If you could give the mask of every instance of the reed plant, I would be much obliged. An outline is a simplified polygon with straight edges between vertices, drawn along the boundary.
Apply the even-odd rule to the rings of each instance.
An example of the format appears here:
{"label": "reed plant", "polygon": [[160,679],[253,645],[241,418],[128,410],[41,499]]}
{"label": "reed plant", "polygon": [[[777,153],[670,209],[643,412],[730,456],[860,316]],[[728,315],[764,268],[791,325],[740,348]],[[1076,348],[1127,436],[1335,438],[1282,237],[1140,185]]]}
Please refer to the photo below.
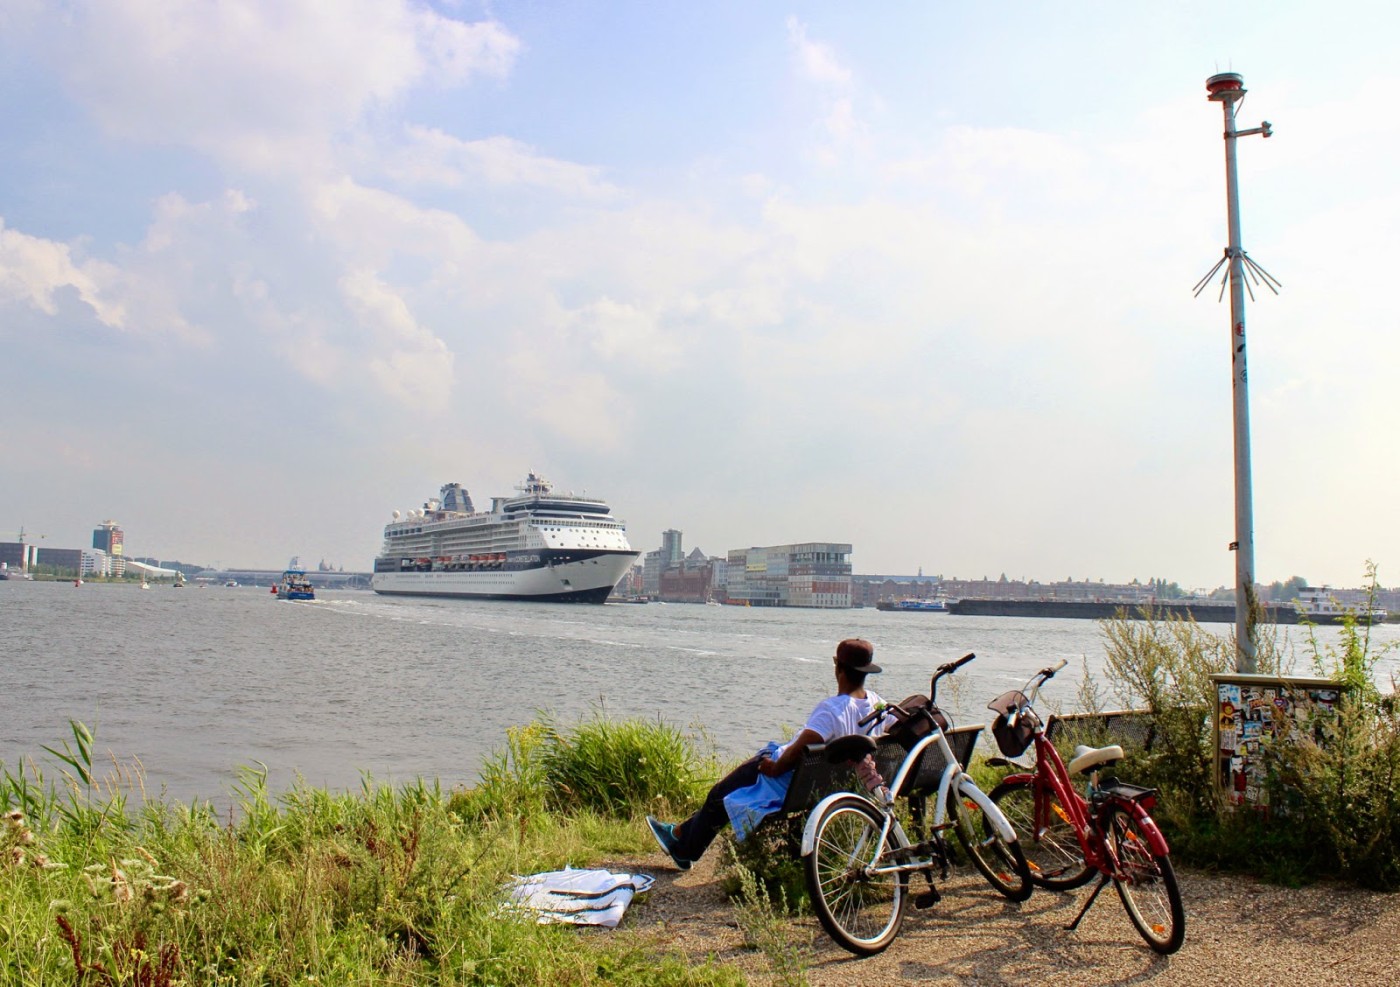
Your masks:
{"label": "reed plant", "polygon": [[[92,734],[75,722],[72,740],[48,750],[63,768],[48,778],[33,758],[0,768],[0,983],[22,985],[69,983],[104,985],[375,983],[424,984],[739,984],[737,971],[707,961],[694,965],[646,933],[598,935],[570,927],[542,926],[501,910],[502,888],[513,874],[588,865],[645,850],[644,830],[582,806],[566,813],[533,802],[535,778],[499,775],[487,792],[448,791],[426,780],[391,789],[365,777],[358,792],[334,793],[297,783],[284,794],[269,793],[264,766],[241,768],[234,788],[235,810],[222,820],[208,803],[172,804],[136,798],[141,787],[120,786],[122,775],[94,765]],[[526,826],[505,813],[528,803],[538,807]],[[501,753],[496,763],[516,768],[513,754]]]}

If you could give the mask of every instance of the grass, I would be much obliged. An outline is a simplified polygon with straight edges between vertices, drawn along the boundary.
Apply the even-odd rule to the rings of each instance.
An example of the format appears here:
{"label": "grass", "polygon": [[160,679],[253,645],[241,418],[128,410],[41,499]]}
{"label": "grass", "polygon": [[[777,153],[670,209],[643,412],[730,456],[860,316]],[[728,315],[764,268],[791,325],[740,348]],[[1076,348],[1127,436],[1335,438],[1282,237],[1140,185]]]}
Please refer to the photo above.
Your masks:
{"label": "grass", "polygon": [[[73,740],[48,749],[63,767],[49,778],[32,758],[0,772],[0,984],[29,985],[77,982],[100,985],[247,984],[596,984],[728,985],[744,982],[737,970],[711,962],[692,963],[645,935],[590,934],[590,930],[536,924],[500,912],[500,890],[511,875],[585,865],[651,850],[636,813],[658,799],[680,806],[691,788],[660,785],[662,774],[701,784],[704,763],[665,726],[642,723],[606,724],[596,720],[567,731],[545,721],[516,730],[475,791],[447,791],[423,781],[392,789],[365,779],[359,792],[337,794],[301,785],[273,797],[261,766],[242,768],[235,790],[235,818],[219,820],[207,804],[172,805],[135,799],[117,771],[100,772],[93,762],[93,736],[80,724],[72,724]],[[575,758],[593,759],[599,743],[647,745],[686,761],[684,772],[659,766],[639,781],[604,777],[612,768],[581,769]],[[567,812],[549,794],[562,777],[572,785]]]}

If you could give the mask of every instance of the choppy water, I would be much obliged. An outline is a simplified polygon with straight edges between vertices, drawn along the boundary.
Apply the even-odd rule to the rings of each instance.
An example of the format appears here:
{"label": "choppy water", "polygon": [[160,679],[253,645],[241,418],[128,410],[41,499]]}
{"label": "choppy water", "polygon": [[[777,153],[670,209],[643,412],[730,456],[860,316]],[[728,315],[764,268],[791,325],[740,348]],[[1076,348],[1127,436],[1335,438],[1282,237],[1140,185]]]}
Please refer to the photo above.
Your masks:
{"label": "choppy water", "polygon": [[[135,587],[93,584],[0,582],[0,758],[8,767],[66,739],[71,718],[95,728],[98,749],[144,764],[148,791],[182,799],[226,797],[237,765],[265,763],[273,790],[284,790],[298,772],[314,785],[355,789],[366,774],[381,782],[401,783],[422,776],[452,784],[473,782],[484,757],[504,742],[506,729],[548,709],[565,724],[601,710],[610,716],[659,717],[680,727],[703,729],[723,757],[738,757],[803,721],[811,706],[834,689],[830,658],[837,640],[854,634],[872,639],[885,672],[870,681],[886,699],[926,691],[932,668],[972,650],[979,655],[940,697],[959,723],[984,719],[986,701],[1061,656],[1072,662],[1046,695],[1070,709],[1084,668],[1098,669],[1103,648],[1095,621],[980,617],[859,610],[825,611],[654,604],[590,606],[392,599],[365,593],[322,593],[314,604],[279,602],[264,589]],[[1400,625],[1374,629],[1378,639],[1400,640]],[[1382,674],[1397,671],[1393,653]]]}

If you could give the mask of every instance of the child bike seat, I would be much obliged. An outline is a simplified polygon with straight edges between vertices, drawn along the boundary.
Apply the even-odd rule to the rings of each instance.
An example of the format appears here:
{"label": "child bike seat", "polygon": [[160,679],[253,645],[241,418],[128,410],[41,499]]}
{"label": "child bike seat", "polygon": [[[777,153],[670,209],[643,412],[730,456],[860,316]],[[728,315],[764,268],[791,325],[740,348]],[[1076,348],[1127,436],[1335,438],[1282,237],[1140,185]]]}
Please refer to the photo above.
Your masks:
{"label": "child bike seat", "polygon": [[1123,759],[1124,753],[1120,745],[1112,745],[1100,748],[1092,748],[1085,745],[1078,745],[1075,751],[1075,755],[1067,767],[1070,774],[1076,774],[1103,764],[1117,761]]}

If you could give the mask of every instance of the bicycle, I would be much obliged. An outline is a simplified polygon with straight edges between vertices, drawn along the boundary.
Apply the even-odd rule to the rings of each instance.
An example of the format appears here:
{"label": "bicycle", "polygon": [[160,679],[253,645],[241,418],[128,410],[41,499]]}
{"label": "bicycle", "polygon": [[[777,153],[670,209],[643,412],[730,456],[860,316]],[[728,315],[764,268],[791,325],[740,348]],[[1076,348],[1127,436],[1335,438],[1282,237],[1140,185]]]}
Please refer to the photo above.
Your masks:
{"label": "bicycle", "polygon": [[[946,881],[951,861],[944,832],[951,827],[976,867],[995,889],[1012,901],[1026,901],[1033,889],[1031,874],[1011,823],[965,771],[947,741],[948,720],[935,704],[938,681],[976,657],[972,654],[939,667],[931,679],[930,697],[916,696],[899,704],[883,706],[860,721],[861,727],[890,718],[895,722],[889,733],[907,749],[888,787],[880,786],[873,797],[851,791],[826,796],[810,813],[804,827],[801,852],[807,884],[817,917],[834,941],[857,956],[882,952],[896,938],[907,907],[909,874],[923,873],[929,888],[915,898],[916,907],[928,908],[941,898],[932,878],[935,866]],[[880,748],[870,736],[855,734],[834,740],[825,747],[825,758],[832,763],[859,762]],[[925,828],[927,790],[915,783],[925,753],[936,745],[944,760],[936,791],[932,827]],[[896,797],[907,799],[917,842],[910,841],[895,812]]]}
{"label": "bicycle", "polygon": [[[1068,663],[1063,660],[1033,675],[1022,690],[1008,692],[994,699],[987,707],[998,714],[991,728],[1005,759],[989,759],[989,764],[1027,767],[1015,761],[1034,743],[1036,760],[1034,767],[1006,777],[990,795],[1020,834],[1034,884],[1053,890],[1075,890],[1099,874],[1099,882],[1067,929],[1073,932],[1107,883],[1113,883],[1133,925],[1154,951],[1169,955],[1181,947],[1185,932],[1185,911],[1166,841],[1148,811],[1156,805],[1157,790],[1126,784],[1114,778],[1099,780],[1099,769],[1112,766],[1124,756],[1120,745],[1093,748],[1080,745],[1066,767],[1033,707],[1041,686]],[[1070,776],[1087,771],[1086,797],[1078,793]]]}

